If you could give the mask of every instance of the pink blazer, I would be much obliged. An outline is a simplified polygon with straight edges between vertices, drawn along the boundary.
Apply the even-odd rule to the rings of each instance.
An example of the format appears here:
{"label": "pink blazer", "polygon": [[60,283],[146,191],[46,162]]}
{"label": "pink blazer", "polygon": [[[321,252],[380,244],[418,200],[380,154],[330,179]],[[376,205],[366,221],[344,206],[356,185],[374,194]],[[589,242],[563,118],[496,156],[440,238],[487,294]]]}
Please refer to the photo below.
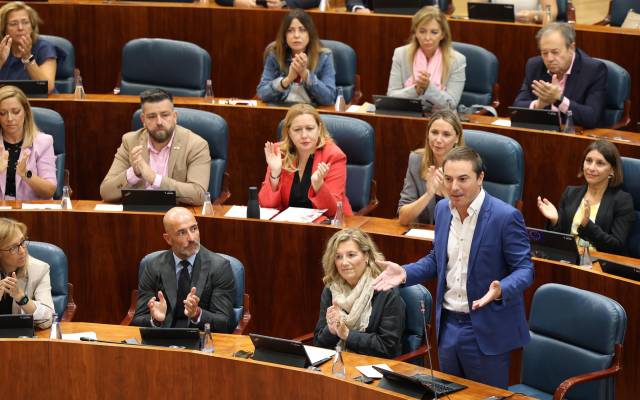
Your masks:
{"label": "pink blazer", "polygon": [[[334,216],[337,208],[337,201],[342,201],[344,215],[353,215],[352,210],[346,194],[346,156],[335,143],[330,142],[315,151],[312,169],[312,173],[316,171],[319,162],[331,163],[330,169],[325,178],[324,183],[318,192],[315,192],[312,186],[308,189],[308,197],[315,209],[327,209],[326,215],[330,217]],[[291,188],[295,172],[288,172],[283,169],[277,189],[273,191],[269,181],[271,172],[268,166],[259,194],[259,200],[260,206],[282,210],[288,208]]]}
{"label": "pink blazer", "polygon": [[[30,153],[27,163],[27,170],[31,170],[36,175],[57,185],[55,159],[53,144],[53,136],[40,132],[34,137],[32,146],[26,149],[23,148],[22,151],[28,150]],[[16,200],[49,200],[38,197],[28,184],[17,173],[15,177],[16,183]],[[6,170],[0,173],[0,200],[5,200],[6,174]],[[4,152],[4,143],[0,139],[0,152]]]}

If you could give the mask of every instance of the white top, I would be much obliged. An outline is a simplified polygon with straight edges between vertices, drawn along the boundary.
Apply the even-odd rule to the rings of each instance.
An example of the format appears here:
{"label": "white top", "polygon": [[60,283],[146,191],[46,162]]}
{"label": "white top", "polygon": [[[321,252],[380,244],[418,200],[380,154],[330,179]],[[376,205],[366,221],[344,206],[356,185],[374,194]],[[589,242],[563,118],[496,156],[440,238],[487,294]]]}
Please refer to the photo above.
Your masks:
{"label": "white top", "polygon": [[472,242],[481,207],[485,198],[485,193],[482,188],[480,192],[472,202],[467,211],[468,215],[463,222],[456,208],[452,208],[452,217],[449,234],[447,252],[448,250],[448,260],[446,276],[446,286],[444,297],[443,307],[448,310],[456,312],[469,313],[469,304],[467,296],[467,277],[469,256]]}
{"label": "white top", "polygon": [[539,5],[539,0],[492,0],[491,3],[502,4],[514,4],[514,11],[516,14],[520,11],[529,10],[537,10]]}

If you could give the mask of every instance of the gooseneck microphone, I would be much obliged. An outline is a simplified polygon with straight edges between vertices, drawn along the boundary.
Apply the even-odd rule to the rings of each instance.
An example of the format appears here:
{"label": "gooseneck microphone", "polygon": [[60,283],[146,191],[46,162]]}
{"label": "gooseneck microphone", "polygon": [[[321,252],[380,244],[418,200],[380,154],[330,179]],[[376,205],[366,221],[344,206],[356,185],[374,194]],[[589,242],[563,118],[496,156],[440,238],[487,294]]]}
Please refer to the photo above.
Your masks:
{"label": "gooseneck microphone", "polygon": [[427,322],[425,318],[425,312],[426,310],[423,298],[420,301],[420,309],[423,321],[424,339],[425,344],[427,349],[429,368],[431,376],[432,384],[432,390],[434,394],[433,400],[438,400],[438,395],[434,377],[431,353],[431,347],[428,338],[428,326]]}

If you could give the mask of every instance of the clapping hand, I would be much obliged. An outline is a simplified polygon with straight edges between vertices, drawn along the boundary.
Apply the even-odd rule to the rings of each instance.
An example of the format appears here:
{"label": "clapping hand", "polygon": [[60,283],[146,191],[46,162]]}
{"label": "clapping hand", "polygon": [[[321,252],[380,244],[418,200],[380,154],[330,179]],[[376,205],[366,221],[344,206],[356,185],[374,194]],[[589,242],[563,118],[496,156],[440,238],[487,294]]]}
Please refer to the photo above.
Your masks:
{"label": "clapping hand", "polygon": [[256,1],[254,0],[234,0],[233,4],[235,7],[246,8],[253,8],[257,7]]}
{"label": "clapping hand", "polygon": [[153,297],[148,301],[147,305],[151,316],[154,321],[163,322],[166,316],[167,304],[162,291],[158,291],[157,298]]}
{"label": "clapping hand", "polygon": [[428,168],[427,173],[427,190],[432,196],[438,193],[442,193],[442,186],[444,182],[444,177],[443,173],[442,168],[438,168],[432,165]]}
{"label": "clapping hand", "polygon": [[580,225],[585,228],[589,221],[590,217],[591,210],[590,208],[590,204],[589,200],[585,199],[583,205],[583,216]]}
{"label": "clapping hand", "polygon": [[268,166],[270,170],[271,176],[275,177],[279,177],[281,173],[282,169],[282,159],[280,147],[278,143],[266,142],[264,148],[265,158]]}
{"label": "clapping hand", "polygon": [[[538,104],[539,108],[544,108],[552,104],[556,101],[562,98],[562,91],[559,86],[553,84],[542,80],[534,80],[531,86],[533,94],[538,98]],[[556,77],[554,74],[554,80]]]}
{"label": "clapping hand", "polygon": [[30,155],[30,150],[26,149],[24,149],[21,153],[18,162],[16,166],[16,172],[20,177],[24,178],[26,174],[27,168],[27,162]]}
{"label": "clapping hand", "polygon": [[9,276],[5,277],[4,279],[0,281],[0,296],[1,298],[5,291],[7,293],[15,300],[21,300],[24,296],[24,291],[19,287],[15,272],[14,272]]}
{"label": "clapping hand", "polygon": [[308,56],[304,53],[298,53],[293,57],[291,65],[295,70],[297,74],[301,79],[302,81],[306,81],[308,74]]}
{"label": "clapping hand", "polygon": [[377,261],[377,264],[385,270],[373,281],[373,289],[379,291],[385,291],[401,285],[406,279],[406,273],[405,269],[396,263],[389,261]]}
{"label": "clapping hand", "polygon": [[552,225],[556,225],[559,217],[556,207],[546,198],[542,199],[539,195],[537,198],[537,205],[539,210],[543,215],[546,218],[550,221]]}
{"label": "clapping hand", "polygon": [[1,155],[0,158],[0,173],[4,172],[7,169],[8,165],[9,152],[6,150],[4,150]]}
{"label": "clapping hand", "polygon": [[18,50],[17,55],[19,58],[24,59],[31,55],[32,45],[32,40],[30,35],[23,35],[16,38],[17,46]]}
{"label": "clapping hand", "polygon": [[472,310],[476,310],[495,300],[500,298],[501,294],[501,287],[499,281],[496,280],[491,282],[489,289],[485,295],[480,299],[473,301],[472,306]]}
{"label": "clapping hand", "polygon": [[183,300],[184,306],[184,313],[186,317],[193,320],[197,319],[199,312],[199,304],[200,298],[196,294],[196,288],[192,287],[189,293],[184,301]]}
{"label": "clapping hand", "polygon": [[0,67],[4,65],[9,56],[12,44],[12,40],[10,36],[9,35],[5,35],[0,42]]}
{"label": "clapping hand", "polygon": [[425,92],[428,87],[430,83],[430,74],[424,71],[419,71],[417,75],[414,80],[416,93],[419,95],[421,95]]}
{"label": "clapping hand", "polygon": [[326,316],[327,326],[331,334],[336,335],[337,337],[338,323],[341,318],[341,314],[340,309],[338,305],[334,299],[331,306],[327,308],[326,312]]}
{"label": "clapping hand", "polygon": [[311,179],[311,183],[313,188],[316,193],[320,190],[324,182],[324,178],[325,178],[330,169],[331,164],[329,163],[319,162],[316,171],[312,174]]}

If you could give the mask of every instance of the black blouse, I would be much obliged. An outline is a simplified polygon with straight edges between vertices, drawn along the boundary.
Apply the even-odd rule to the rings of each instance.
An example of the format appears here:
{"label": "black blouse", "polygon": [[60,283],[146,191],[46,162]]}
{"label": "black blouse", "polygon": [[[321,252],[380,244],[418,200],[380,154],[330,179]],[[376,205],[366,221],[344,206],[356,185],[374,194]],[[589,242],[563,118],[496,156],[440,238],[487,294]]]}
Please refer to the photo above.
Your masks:
{"label": "black blouse", "polygon": [[312,168],[314,159],[314,155],[311,155],[307,162],[301,180],[297,170],[294,174],[293,182],[291,187],[289,203],[289,207],[314,208],[308,197],[308,192],[311,185]]}
{"label": "black blouse", "polygon": [[20,155],[23,141],[14,144],[4,141],[5,150],[9,152],[9,156],[7,169],[5,189],[5,196],[9,196],[16,197],[16,183],[15,178],[17,165]]}

